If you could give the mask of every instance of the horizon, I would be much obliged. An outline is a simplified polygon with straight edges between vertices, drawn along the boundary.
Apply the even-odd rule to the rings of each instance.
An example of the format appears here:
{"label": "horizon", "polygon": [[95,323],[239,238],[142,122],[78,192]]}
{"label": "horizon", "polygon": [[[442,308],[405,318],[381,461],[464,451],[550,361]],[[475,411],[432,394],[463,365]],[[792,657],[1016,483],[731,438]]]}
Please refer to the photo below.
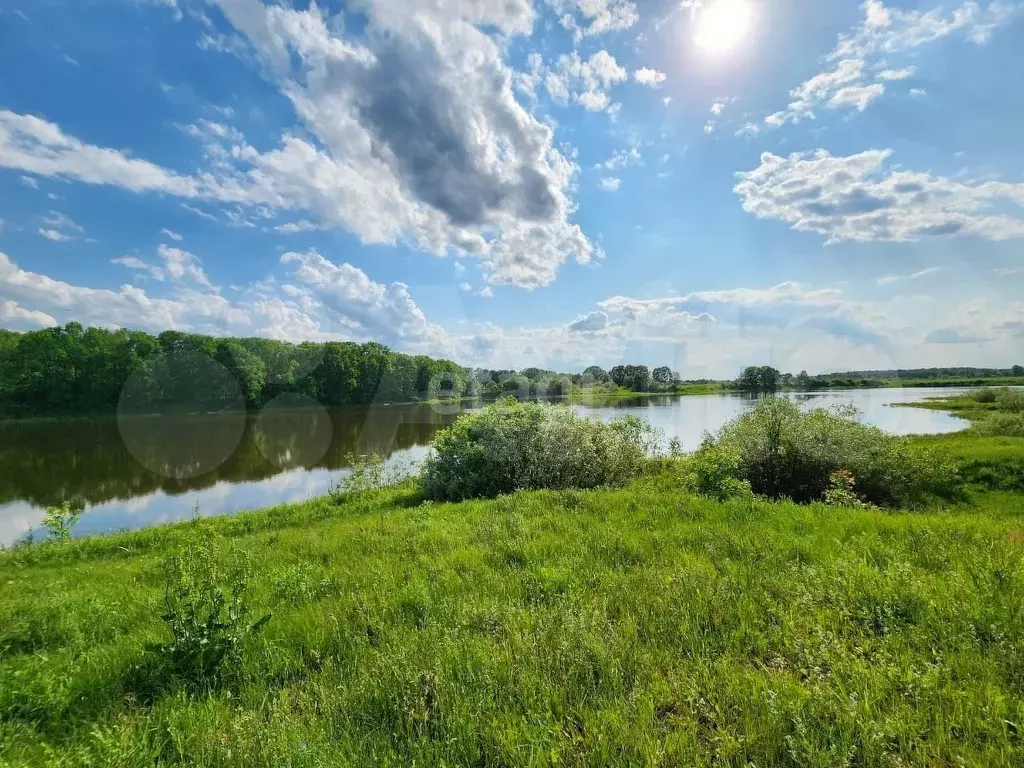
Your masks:
{"label": "horizon", "polygon": [[377,341],[398,352],[450,360],[468,368],[573,370],[628,364],[669,367],[686,380],[730,380],[748,364],[837,376],[851,371],[1010,367],[1024,349],[1024,159],[1019,140],[1024,100],[1013,73],[1024,67],[1024,0],[982,4],[961,0],[829,0],[808,13],[797,0],[655,0],[530,0],[417,3],[414,15],[402,0],[273,3],[256,0],[112,0],[97,7],[65,0],[41,4],[15,0],[0,11],[5,77],[0,89],[0,327],[23,332],[66,323],[297,341]]}

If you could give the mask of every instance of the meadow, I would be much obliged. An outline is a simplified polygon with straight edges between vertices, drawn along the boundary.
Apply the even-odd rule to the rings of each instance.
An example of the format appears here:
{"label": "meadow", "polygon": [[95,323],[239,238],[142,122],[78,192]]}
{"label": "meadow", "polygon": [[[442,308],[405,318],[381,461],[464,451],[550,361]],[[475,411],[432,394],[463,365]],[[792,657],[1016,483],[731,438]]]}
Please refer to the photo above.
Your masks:
{"label": "meadow", "polygon": [[1012,766],[1024,763],[1024,538],[1023,437],[983,434],[986,421],[1003,412],[994,401],[963,404],[976,425],[962,434],[910,440],[904,447],[957,475],[957,496],[907,508],[765,500],[743,491],[721,502],[695,492],[695,457],[661,457],[618,487],[526,491],[455,503],[429,501],[417,480],[383,488],[350,487],[306,503],[109,536],[32,544],[0,553],[0,766],[626,766]]}

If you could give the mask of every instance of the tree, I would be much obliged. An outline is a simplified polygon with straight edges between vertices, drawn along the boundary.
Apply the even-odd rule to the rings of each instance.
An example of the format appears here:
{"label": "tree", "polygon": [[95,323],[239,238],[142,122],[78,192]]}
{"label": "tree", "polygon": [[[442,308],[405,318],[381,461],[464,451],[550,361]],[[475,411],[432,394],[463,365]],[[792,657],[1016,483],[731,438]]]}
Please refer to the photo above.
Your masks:
{"label": "tree", "polygon": [[1024,368],[1020,365],[1014,365],[1011,369],[1011,375],[1014,377],[1024,377]]}
{"label": "tree", "polygon": [[668,385],[673,383],[675,378],[671,369],[666,366],[656,367],[652,372],[651,377],[656,383]]}
{"label": "tree", "polygon": [[748,366],[743,371],[737,381],[737,386],[741,389],[749,391],[757,391],[759,384],[759,369],[755,366]]}
{"label": "tree", "polygon": [[595,383],[605,383],[610,379],[609,374],[599,366],[593,365],[585,369],[583,373],[584,377]]}
{"label": "tree", "polygon": [[762,366],[758,371],[758,382],[760,391],[765,392],[773,392],[777,390],[779,385],[780,373],[777,369],[769,366]]}
{"label": "tree", "polygon": [[738,387],[746,391],[765,392],[772,392],[778,389],[781,373],[776,369],[769,366],[747,366],[737,381]]}

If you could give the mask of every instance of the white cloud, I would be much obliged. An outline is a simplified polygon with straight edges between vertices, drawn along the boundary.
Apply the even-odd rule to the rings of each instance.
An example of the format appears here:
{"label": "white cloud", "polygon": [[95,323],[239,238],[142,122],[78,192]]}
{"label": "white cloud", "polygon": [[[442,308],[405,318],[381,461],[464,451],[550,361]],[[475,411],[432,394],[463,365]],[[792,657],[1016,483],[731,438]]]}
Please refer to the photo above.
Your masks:
{"label": "white cloud", "polygon": [[485,286],[478,291],[477,295],[483,298],[493,298],[493,289],[489,286]]}
{"label": "white cloud", "polygon": [[[366,0],[362,5],[370,24],[359,42],[345,36],[314,7],[302,12],[281,6],[222,0],[219,5],[230,23],[248,39],[262,61],[264,74],[291,100],[305,128],[317,139],[318,147],[297,136],[286,136],[280,149],[260,155],[246,146],[233,153],[250,168],[245,180],[257,187],[259,201],[271,206],[309,211],[320,222],[344,226],[367,243],[405,242],[440,255],[452,250],[482,258],[487,281],[532,287],[549,283],[566,258],[588,262],[594,248],[578,227],[568,223],[574,207],[567,194],[576,166],[553,146],[553,129],[537,120],[514,99],[512,72],[503,61],[505,47],[473,25],[492,25],[509,34],[529,32],[533,17],[529,2],[432,2],[409,14],[407,3],[396,0]],[[579,66],[579,76],[600,83],[616,76],[611,56],[598,54]],[[592,109],[600,95],[587,91],[579,96]]]}
{"label": "white cloud", "polygon": [[711,134],[715,132],[717,125],[716,120],[708,120],[705,124],[703,129],[705,134]]}
{"label": "white cloud", "polygon": [[164,235],[172,240],[180,242],[183,238],[182,234],[176,233],[166,228],[160,229],[160,234]]}
{"label": "white cloud", "polygon": [[[404,1],[366,0],[362,5],[370,22],[360,42],[348,37],[314,5],[305,11],[248,0],[222,0],[219,7],[260,60],[262,73],[291,101],[302,123],[301,131],[284,136],[278,148],[261,154],[230,131],[199,125],[211,170],[188,175],[65,135],[56,125],[34,117],[0,111],[0,165],[27,173],[116,186],[137,192],[159,192],[189,199],[303,212],[322,226],[343,226],[365,243],[404,244],[443,256],[452,251],[482,259],[485,280],[531,288],[549,283],[564,260],[590,261],[594,246],[571,220],[575,207],[569,196],[577,165],[553,146],[553,129],[535,118],[514,99],[511,71],[504,62],[505,46],[473,25],[493,26],[509,34],[529,32],[534,16],[528,1],[428,3],[411,16]],[[585,62],[568,60],[570,73],[576,62],[580,81],[598,86],[625,79],[625,71],[605,52]],[[604,102],[600,91],[589,88],[578,94],[579,102],[592,109]]]}
{"label": "white cloud", "polygon": [[0,297],[26,305],[42,306],[50,313],[58,311],[85,324],[105,326],[142,327],[157,331],[172,329],[200,329],[211,323],[222,330],[247,328],[251,323],[248,314],[215,294],[187,292],[177,299],[158,299],[149,296],[139,288],[123,285],[119,290],[97,289],[74,285],[21,269],[6,254],[0,253]]}
{"label": "white cloud", "polygon": [[653,87],[661,85],[666,81],[667,77],[665,73],[654,69],[642,68],[633,72],[633,77],[636,82],[642,85]]}
{"label": "white cloud", "polygon": [[161,244],[158,248],[158,254],[164,261],[163,268],[170,277],[177,280],[189,280],[207,288],[214,288],[202,267],[198,257],[182,249],[171,247]]}
{"label": "white cloud", "polygon": [[[152,268],[150,264],[137,257],[131,256],[124,256],[111,259],[112,264],[124,266],[129,269],[150,271]],[[161,276],[156,279],[163,279],[162,271],[158,273]]]}
{"label": "white cloud", "polygon": [[459,284],[459,289],[464,292],[472,292],[473,288],[471,284],[467,282],[463,282]]}
{"label": "white cloud", "polygon": [[318,228],[316,224],[307,220],[300,220],[293,222],[289,222],[274,227],[275,231],[284,234],[294,234],[302,232],[314,230]]}
{"label": "white cloud", "polygon": [[844,87],[834,93],[827,103],[830,108],[853,108],[863,112],[871,103],[885,93],[885,87],[880,82],[867,85],[861,85]]}
{"label": "white cloud", "polygon": [[545,87],[550,97],[559,104],[567,104],[570,100],[582,106],[589,111],[602,111],[610,109],[611,101],[608,91],[616,84],[623,82],[627,77],[626,70],[620,66],[612,55],[604,50],[600,50],[586,60],[582,60],[576,51],[561,55],[551,69],[546,71],[544,78]]}
{"label": "white cloud", "polygon": [[944,267],[929,267],[908,275],[887,275],[880,278],[876,281],[878,285],[890,285],[903,280],[912,280],[917,279],[943,271]]}
{"label": "white cloud", "polygon": [[[815,118],[818,108],[864,110],[886,92],[886,82],[905,80],[915,74],[915,67],[883,68],[872,79],[871,71],[883,67],[882,57],[908,54],[921,47],[960,32],[972,43],[985,44],[995,30],[1003,26],[1024,6],[993,2],[986,7],[970,0],[946,15],[941,7],[929,11],[905,10],[885,6],[882,0],[869,0],[862,5],[864,18],[851,32],[841,35],[836,48],[822,60],[829,68],[815,75],[790,92],[791,100],[787,107],[766,117],[762,124],[771,128]],[[742,131],[749,134],[757,132],[746,126]]]}
{"label": "white cloud", "polygon": [[642,155],[635,146],[628,149],[615,150],[610,158],[603,163],[598,163],[595,167],[599,169],[602,168],[609,170],[614,170],[624,168],[633,165],[639,165],[642,161]]}
{"label": "white cloud", "polygon": [[19,177],[20,182],[25,186],[34,189],[39,190],[39,182],[33,177],[24,175]]}
{"label": "white cloud", "polygon": [[22,308],[18,303],[11,300],[3,299],[0,303],[0,322],[15,324],[25,324],[29,326],[50,327],[57,325],[56,319],[46,313]]}
{"label": "white cloud", "polygon": [[877,78],[884,81],[896,81],[908,79],[916,73],[916,67],[911,66],[900,70],[887,69],[878,73]]}
{"label": "white cloud", "polygon": [[136,256],[125,256],[112,259],[111,263],[134,270],[146,272],[149,277],[161,282],[169,278],[180,283],[190,283],[215,292],[219,290],[211,282],[205,272],[198,257],[184,250],[161,244],[157,250],[161,263],[149,263]]}
{"label": "white cloud", "polygon": [[52,241],[59,242],[69,242],[74,240],[75,238],[57,230],[45,228],[41,228],[37,231],[41,236]]}
{"label": "white cloud", "polygon": [[602,177],[599,182],[600,188],[605,191],[617,191],[621,185],[621,179],[616,177]]}
{"label": "white cloud", "polygon": [[1024,268],[997,268],[992,271],[1001,276],[1011,276],[1024,275]]}
{"label": "white cloud", "polygon": [[710,108],[710,113],[716,117],[721,115],[728,106],[736,101],[736,97],[726,97],[720,98],[714,100]]}
{"label": "white cloud", "polygon": [[444,334],[441,328],[429,322],[410,296],[408,286],[397,281],[387,286],[373,281],[361,270],[346,263],[338,265],[321,256],[315,249],[304,253],[290,252],[282,256],[281,263],[295,266],[294,279],[303,285],[326,308],[351,322],[368,337],[379,339],[406,349],[442,341]]}
{"label": "white cloud", "polygon": [[212,221],[217,221],[216,216],[193,206],[184,203],[180,206],[185,210],[205,220]]}
{"label": "white cloud", "polygon": [[829,241],[914,241],[936,236],[973,235],[995,241],[1024,236],[1024,184],[993,181],[965,181],[886,167],[892,150],[872,150],[845,157],[834,157],[823,149],[812,153],[794,153],[785,158],[765,152],[757,169],[737,174],[740,180],[733,190],[742,198],[744,210],[760,218],[787,221],[795,230],[816,232],[826,235]]}
{"label": "white cloud", "polygon": [[120,151],[86,144],[65,134],[54,124],[33,116],[16,114],[6,110],[0,110],[0,166],[40,176],[64,178],[91,184],[102,184],[118,186],[136,192],[158,191],[182,197],[216,196],[209,180],[200,180],[176,174],[146,161],[130,158]]}
{"label": "white cloud", "polygon": [[638,19],[636,5],[630,0],[545,0],[560,17],[560,24],[566,29],[572,32],[577,41],[586,36],[592,36],[627,29],[635,24]]}

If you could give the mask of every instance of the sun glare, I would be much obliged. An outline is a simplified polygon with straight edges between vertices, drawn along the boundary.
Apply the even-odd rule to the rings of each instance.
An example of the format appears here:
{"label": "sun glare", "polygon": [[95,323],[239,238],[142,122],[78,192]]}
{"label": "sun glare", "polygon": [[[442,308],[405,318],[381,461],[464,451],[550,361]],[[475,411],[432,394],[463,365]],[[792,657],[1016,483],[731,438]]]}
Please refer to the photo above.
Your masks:
{"label": "sun glare", "polygon": [[713,0],[709,4],[701,8],[696,19],[697,32],[695,37],[697,44],[710,53],[717,54],[726,52],[736,47],[746,35],[753,20],[753,10],[748,0]]}

